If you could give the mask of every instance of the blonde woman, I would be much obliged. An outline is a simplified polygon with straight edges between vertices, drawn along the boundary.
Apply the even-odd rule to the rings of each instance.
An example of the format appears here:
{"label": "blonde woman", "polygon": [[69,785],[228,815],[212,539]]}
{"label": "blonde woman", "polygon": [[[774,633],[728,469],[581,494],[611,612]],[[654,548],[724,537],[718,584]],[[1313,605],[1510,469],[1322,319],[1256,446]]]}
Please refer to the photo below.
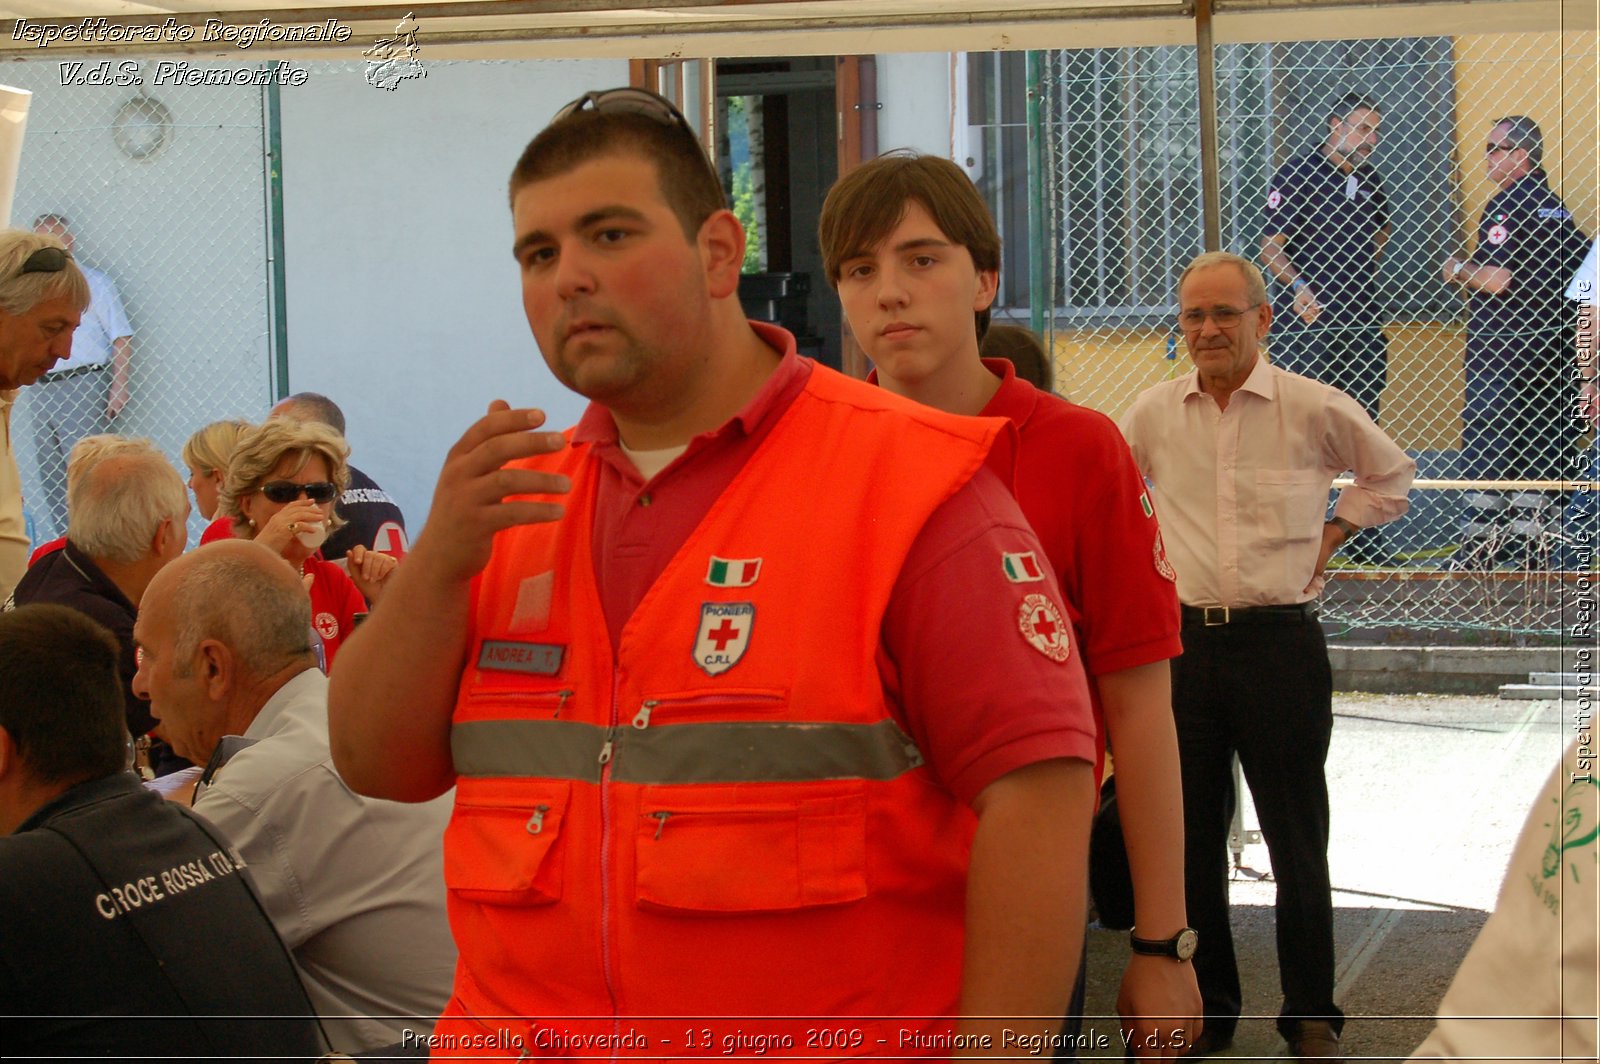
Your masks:
{"label": "blonde woman", "polygon": [[240,437],[253,426],[243,419],[228,419],[210,423],[194,433],[182,447],[182,457],[189,474],[187,484],[194,496],[197,512],[210,523],[203,533],[200,541],[201,545],[220,539],[232,537],[232,519],[217,514],[220,495],[229,459]]}
{"label": "blonde woman", "polygon": [[329,533],[343,523],[334,513],[334,504],[349,482],[348,446],[343,437],[327,426],[278,417],[242,434],[231,455],[219,498],[219,513],[232,519],[235,537],[253,539],[274,550],[309,581],[314,626],[324,643],[327,664],[331,666],[337,650],[369,603],[377,600],[397,564],[394,558],[357,546],[347,555],[349,574],[322,558],[318,549]]}

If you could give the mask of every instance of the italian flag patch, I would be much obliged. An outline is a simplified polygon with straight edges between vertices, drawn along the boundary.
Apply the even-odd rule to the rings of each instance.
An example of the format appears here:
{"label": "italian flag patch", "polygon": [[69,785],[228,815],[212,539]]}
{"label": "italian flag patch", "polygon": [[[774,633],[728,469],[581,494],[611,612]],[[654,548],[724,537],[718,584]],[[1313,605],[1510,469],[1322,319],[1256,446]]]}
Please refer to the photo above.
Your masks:
{"label": "italian flag patch", "polygon": [[1044,580],[1044,575],[1033,551],[1032,552],[1003,553],[1002,558],[1004,572],[1008,580],[1014,583],[1035,582]]}
{"label": "italian flag patch", "polygon": [[755,583],[759,575],[762,559],[727,559],[711,556],[706,580],[707,584],[715,587],[738,588],[747,587]]}
{"label": "italian flag patch", "polygon": [[1149,518],[1153,517],[1153,506],[1148,496],[1148,492],[1141,492],[1139,499],[1141,507],[1145,517]]}

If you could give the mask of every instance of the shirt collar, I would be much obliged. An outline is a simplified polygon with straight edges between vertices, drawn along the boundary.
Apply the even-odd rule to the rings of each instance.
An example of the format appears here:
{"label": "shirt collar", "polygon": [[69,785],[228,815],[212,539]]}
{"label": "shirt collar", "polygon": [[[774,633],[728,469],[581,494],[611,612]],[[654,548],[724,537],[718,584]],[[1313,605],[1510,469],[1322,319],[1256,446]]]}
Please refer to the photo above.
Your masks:
{"label": "shirt collar", "polygon": [[137,777],[127,770],[80,783],[61,793],[38,809],[16,828],[13,834],[18,834],[41,827],[56,817],[72,810],[125,794],[140,792],[143,788]]}
{"label": "shirt collar", "polygon": [[[1267,359],[1258,354],[1256,362],[1250,373],[1234,394],[1241,392],[1250,392],[1270,401],[1276,398],[1276,380]],[[1205,394],[1200,385],[1198,368],[1188,374],[1188,383],[1181,395],[1182,401],[1187,401],[1190,397]]]}
{"label": "shirt collar", "polygon": [[[808,379],[812,363],[799,355],[793,335],[781,327],[751,320],[750,325],[760,339],[780,355],[779,364],[763,385],[741,410],[723,425],[694,439],[709,439],[735,428],[747,435],[754,433],[765,419],[783,410]],[[616,445],[620,437],[610,411],[601,404],[590,402],[573,431],[573,443]]]}

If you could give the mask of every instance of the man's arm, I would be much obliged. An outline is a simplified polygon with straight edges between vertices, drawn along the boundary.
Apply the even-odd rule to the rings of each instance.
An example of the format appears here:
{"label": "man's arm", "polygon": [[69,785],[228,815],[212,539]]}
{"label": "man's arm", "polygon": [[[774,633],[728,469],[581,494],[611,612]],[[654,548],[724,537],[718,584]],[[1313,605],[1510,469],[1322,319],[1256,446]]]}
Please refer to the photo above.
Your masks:
{"label": "man's arm", "polygon": [[1374,237],[1374,260],[1380,259],[1392,235],[1392,227],[1387,223],[1378,230]]}
{"label": "man's arm", "polygon": [[[1388,522],[1402,516],[1409,507],[1408,494],[1415,475],[1416,463],[1375,424],[1360,405],[1343,392],[1329,389],[1332,394],[1324,408],[1325,419],[1323,445],[1326,468],[1337,471],[1352,470],[1356,476],[1354,484],[1342,490],[1334,510],[1334,522],[1345,521],[1359,529]],[[1331,533],[1324,527],[1324,549]]]}
{"label": "man's arm", "polygon": [[[1176,734],[1172,713],[1170,665],[1164,660],[1108,673],[1096,678],[1118,778],[1117,800],[1134,892],[1136,936],[1148,939],[1168,939],[1188,925],[1185,903],[1182,792]],[[1124,974],[1116,1004],[1137,1059],[1175,1057],[1182,1049],[1161,1050],[1156,1047],[1170,1046],[1177,1030],[1187,1034],[1183,1045],[1192,1044],[1201,1028],[1202,1003],[1192,963],[1134,953]]]}
{"label": "man's arm", "polygon": [[382,604],[342,647],[330,677],[329,706],[330,743],[336,767],[352,789],[369,796],[404,801],[426,801],[444,792],[455,782],[449,739],[456,690],[467,653],[471,618],[471,579],[487,565],[495,532],[512,526],[560,519],[561,504],[511,497],[562,494],[571,488],[567,477],[506,466],[511,461],[555,452],[566,445],[560,433],[534,432],[545,420],[541,410],[513,409],[498,399],[450,450],[440,475],[427,524],[406,560],[386,586]]}
{"label": "man's arm", "polygon": [[1308,324],[1313,323],[1320,314],[1322,309],[1314,291],[1291,262],[1286,249],[1287,236],[1281,232],[1264,236],[1261,251],[1261,260],[1271,274],[1294,291],[1293,311]]}
{"label": "man's arm", "polygon": [[1514,279],[1512,271],[1502,266],[1481,265],[1466,259],[1448,255],[1443,264],[1441,271],[1444,280],[1466,290],[1475,290],[1498,296],[1510,289]]}
{"label": "man's arm", "polygon": [[131,364],[132,342],[131,336],[122,336],[115,339],[112,346],[112,378],[107,401],[107,419],[115,419],[128,402],[129,396],[129,380]]}
{"label": "man's arm", "polygon": [[972,1055],[1014,1055],[1016,1049],[1001,1047],[1003,1029],[1019,1027],[1019,1018],[1035,1017],[1054,1030],[1068,1003],[1083,942],[1089,826],[1093,800],[1093,767],[1079,759],[1052,759],[1016,769],[985,787],[974,802],[978,825],[972,848],[967,884],[966,939],[960,1006],[962,1034],[990,1034],[991,1046]]}

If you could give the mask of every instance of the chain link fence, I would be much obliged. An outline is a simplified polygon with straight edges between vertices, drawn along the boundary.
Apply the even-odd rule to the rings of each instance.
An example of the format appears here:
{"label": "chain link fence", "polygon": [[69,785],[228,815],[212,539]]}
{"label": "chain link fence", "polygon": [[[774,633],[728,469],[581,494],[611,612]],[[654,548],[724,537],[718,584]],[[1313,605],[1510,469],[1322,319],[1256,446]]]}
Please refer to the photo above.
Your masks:
{"label": "chain link fence", "polygon": [[[1417,459],[1419,482],[1408,516],[1347,546],[1325,599],[1327,618],[1352,628],[1407,627],[1528,634],[1562,632],[1578,598],[1589,598],[1598,528],[1592,499],[1573,485],[1593,477],[1592,427],[1578,414],[1573,337],[1578,305],[1564,296],[1596,230],[1596,74],[1594,35],[1525,34],[1221,45],[1214,51],[1221,245],[1263,266],[1275,312],[1267,349],[1274,362],[1347,390]],[[1191,368],[1173,321],[1178,273],[1204,247],[1202,121],[1196,48],[1168,46],[1042,53],[968,55],[966,79],[974,172],[1007,238],[997,319],[1037,325],[1052,335],[1058,392],[1117,417],[1141,390]],[[1037,137],[1045,159],[1037,201],[1027,194],[1027,146]],[[1030,227],[1049,247],[1029,263]]]}
{"label": "chain link fence", "polygon": [[[101,275],[69,361],[20,394],[12,429],[35,543],[65,533],[64,462],[73,443],[84,434],[107,431],[152,438],[182,472],[181,445],[200,426],[225,417],[261,418],[272,397],[269,206],[264,87],[253,85],[154,85],[128,84],[132,70],[152,64],[115,59],[8,63],[0,80],[34,92],[10,224],[26,228],[47,213],[64,220],[79,261]],[[191,516],[192,540],[205,522]]]}

